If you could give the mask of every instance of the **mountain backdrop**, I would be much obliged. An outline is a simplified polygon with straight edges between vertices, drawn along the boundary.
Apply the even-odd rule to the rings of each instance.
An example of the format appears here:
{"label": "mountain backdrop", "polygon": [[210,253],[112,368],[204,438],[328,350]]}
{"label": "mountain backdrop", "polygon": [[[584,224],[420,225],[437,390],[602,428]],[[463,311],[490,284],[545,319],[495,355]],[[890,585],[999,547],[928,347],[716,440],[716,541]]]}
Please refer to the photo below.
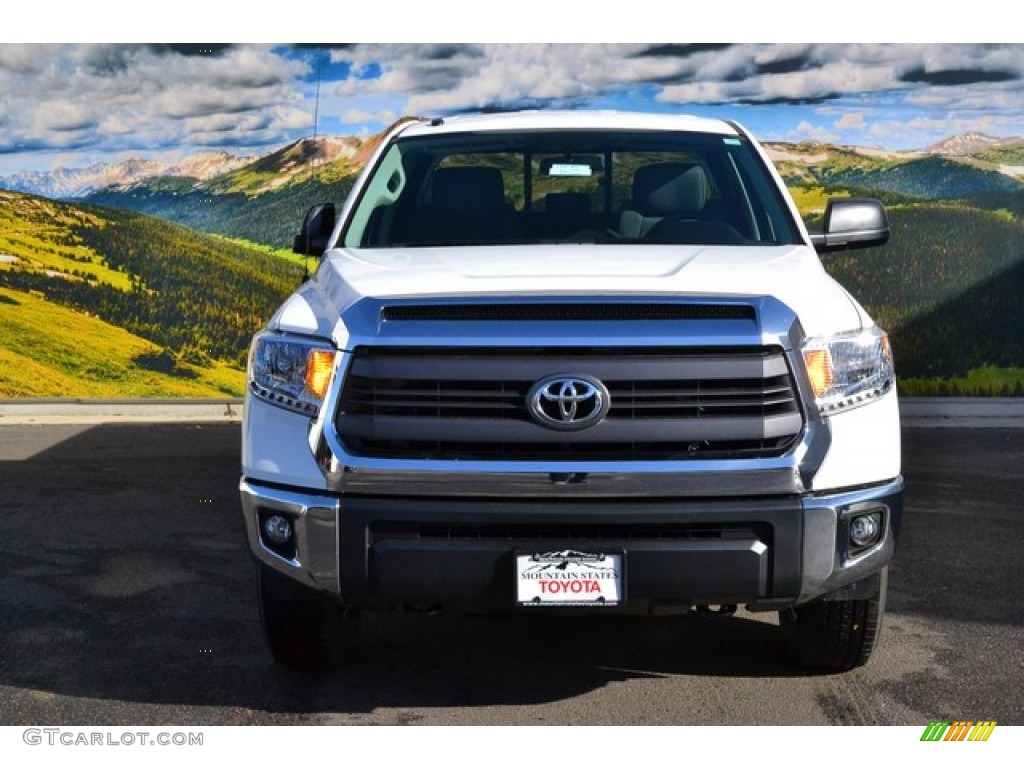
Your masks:
{"label": "mountain backdrop", "polygon": [[[380,140],[380,136],[307,138],[256,158],[214,152],[165,163],[143,159],[0,178],[0,235],[0,396],[148,396],[241,394],[247,340],[300,280],[300,261],[284,251],[309,205],[327,200],[341,201]],[[970,134],[952,137],[919,150],[899,152],[810,142],[765,145],[811,225],[815,224],[829,195],[864,194],[882,198],[888,205],[894,237],[885,248],[826,257],[825,265],[892,334],[903,391],[921,394],[1024,394],[1024,161],[1024,139]]]}

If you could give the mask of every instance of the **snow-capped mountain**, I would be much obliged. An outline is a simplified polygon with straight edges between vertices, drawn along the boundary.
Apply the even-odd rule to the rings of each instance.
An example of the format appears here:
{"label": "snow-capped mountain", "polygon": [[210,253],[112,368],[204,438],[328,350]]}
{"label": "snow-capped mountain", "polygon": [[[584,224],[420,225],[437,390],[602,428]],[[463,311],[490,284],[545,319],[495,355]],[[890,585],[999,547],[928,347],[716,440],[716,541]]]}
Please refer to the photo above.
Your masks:
{"label": "snow-capped mountain", "polygon": [[945,156],[963,156],[1011,142],[1016,141],[1016,139],[999,138],[979,133],[968,133],[952,136],[931,145],[924,150],[925,154]]}
{"label": "snow-capped mountain", "polygon": [[128,185],[157,176],[185,176],[203,180],[232,171],[252,161],[252,158],[235,156],[225,152],[209,152],[189,156],[173,163],[169,163],[135,157],[116,163],[96,163],[82,168],[62,168],[46,172],[23,171],[6,177],[0,177],[0,188],[33,194],[55,199],[81,197],[98,190],[117,185]]}

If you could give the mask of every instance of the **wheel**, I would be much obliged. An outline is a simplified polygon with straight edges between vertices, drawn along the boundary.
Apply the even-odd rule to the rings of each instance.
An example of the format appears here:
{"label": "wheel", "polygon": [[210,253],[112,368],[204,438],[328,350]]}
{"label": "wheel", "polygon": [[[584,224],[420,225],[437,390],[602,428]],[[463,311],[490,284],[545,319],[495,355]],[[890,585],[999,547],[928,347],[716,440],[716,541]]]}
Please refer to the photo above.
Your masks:
{"label": "wheel", "polygon": [[299,670],[320,670],[342,663],[348,659],[356,648],[359,614],[271,570],[260,567],[258,571],[258,589],[261,625],[267,645],[275,661],[288,668]]}
{"label": "wheel", "polygon": [[838,671],[846,671],[867,664],[879,638],[885,609],[887,588],[887,567],[879,573],[877,592],[869,598],[846,600],[820,600],[780,612],[780,626],[792,657],[802,666]]}

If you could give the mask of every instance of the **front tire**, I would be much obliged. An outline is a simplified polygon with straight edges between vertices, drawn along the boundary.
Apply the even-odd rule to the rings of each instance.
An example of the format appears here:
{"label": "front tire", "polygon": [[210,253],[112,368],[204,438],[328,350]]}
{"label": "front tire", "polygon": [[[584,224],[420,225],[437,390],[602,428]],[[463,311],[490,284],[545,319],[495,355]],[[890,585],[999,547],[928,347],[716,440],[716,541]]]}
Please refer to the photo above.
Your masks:
{"label": "front tire", "polygon": [[258,571],[258,590],[261,625],[267,645],[275,661],[289,669],[310,671],[324,669],[341,664],[351,656],[356,647],[358,632],[358,614],[276,572],[260,567]]}
{"label": "front tire", "polygon": [[834,671],[847,671],[866,664],[877,644],[881,631],[886,602],[888,569],[884,567],[879,574],[877,591],[867,599],[837,600],[820,600],[780,612],[780,626],[792,657],[801,666]]}

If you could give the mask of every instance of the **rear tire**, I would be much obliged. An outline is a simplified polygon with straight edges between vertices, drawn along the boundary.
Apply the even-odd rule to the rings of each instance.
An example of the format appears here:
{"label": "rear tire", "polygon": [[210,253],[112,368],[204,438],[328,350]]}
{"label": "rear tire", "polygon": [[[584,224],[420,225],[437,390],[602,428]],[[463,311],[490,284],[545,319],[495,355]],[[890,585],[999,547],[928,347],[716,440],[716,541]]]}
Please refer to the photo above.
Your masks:
{"label": "rear tire", "polygon": [[879,574],[878,590],[871,598],[850,600],[820,600],[780,612],[780,626],[792,657],[802,666],[835,671],[847,671],[866,664],[870,658],[880,635],[886,602],[888,569],[884,568]]}
{"label": "rear tire", "polygon": [[258,589],[261,625],[267,645],[275,661],[287,668],[297,670],[322,670],[342,663],[350,658],[357,644],[359,617],[357,613],[320,594],[268,569],[260,567],[258,571]]}

